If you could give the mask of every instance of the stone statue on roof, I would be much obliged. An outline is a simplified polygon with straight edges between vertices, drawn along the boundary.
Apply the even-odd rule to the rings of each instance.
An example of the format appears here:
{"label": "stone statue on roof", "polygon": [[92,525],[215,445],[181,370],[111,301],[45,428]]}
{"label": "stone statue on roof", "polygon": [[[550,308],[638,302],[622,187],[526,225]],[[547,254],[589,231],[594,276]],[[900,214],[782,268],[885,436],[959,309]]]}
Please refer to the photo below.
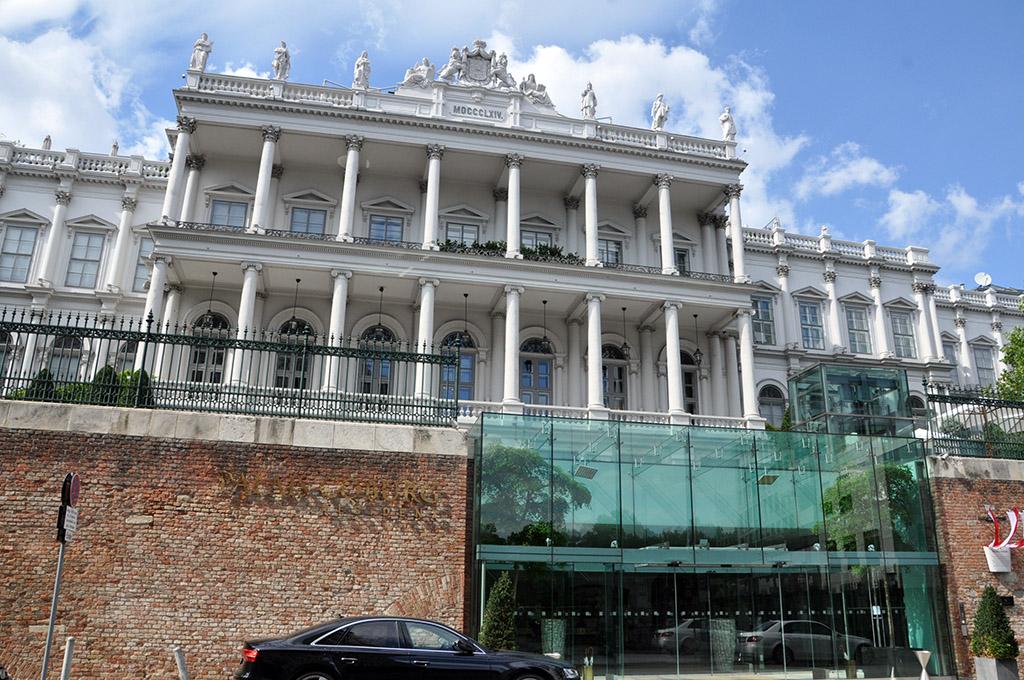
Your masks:
{"label": "stone statue on roof", "polygon": [[514,80],[507,70],[508,60],[505,52],[498,55],[492,52],[491,65],[490,74],[496,86],[514,89],[516,85]]}
{"label": "stone statue on roof", "polygon": [[597,100],[591,82],[588,82],[581,96],[581,114],[584,119],[596,119]]}
{"label": "stone statue on roof", "polygon": [[667,120],[669,111],[669,107],[664,101],[663,94],[659,93],[652,104],[651,113],[652,124],[651,129],[657,131],[662,131]]}
{"label": "stone statue on roof", "polygon": [[448,62],[440,71],[438,75],[439,79],[453,84],[461,76],[464,66],[464,55],[457,47],[453,47]]}
{"label": "stone statue on roof", "polygon": [[209,39],[207,33],[203,32],[195,42],[188,69],[203,72],[206,68],[208,58],[212,50],[213,43]]}
{"label": "stone statue on roof", "polygon": [[279,46],[274,51],[274,57],[272,61],[273,77],[276,80],[287,80],[290,72],[290,55],[286,45],[285,41],[281,41]]}
{"label": "stone statue on roof", "polygon": [[42,145],[42,150],[50,150],[52,145],[51,135],[47,134],[44,138]]}
{"label": "stone statue on roof", "polygon": [[370,61],[368,57],[368,53],[365,49],[355,63],[352,86],[353,89],[369,89],[370,86],[369,81],[371,70]]}
{"label": "stone statue on roof", "polygon": [[723,140],[729,142],[735,142],[736,140],[737,131],[734,119],[731,113],[731,108],[727,106],[722,114],[719,118],[720,123],[722,128]]}
{"label": "stone statue on roof", "polygon": [[527,78],[520,83],[519,90],[526,96],[528,100],[536,104],[544,106],[554,106],[546,90],[546,86],[537,83],[535,76],[531,73]]}
{"label": "stone statue on roof", "polygon": [[400,86],[409,87],[418,87],[425,88],[434,80],[435,68],[425,56],[421,62],[408,69]]}

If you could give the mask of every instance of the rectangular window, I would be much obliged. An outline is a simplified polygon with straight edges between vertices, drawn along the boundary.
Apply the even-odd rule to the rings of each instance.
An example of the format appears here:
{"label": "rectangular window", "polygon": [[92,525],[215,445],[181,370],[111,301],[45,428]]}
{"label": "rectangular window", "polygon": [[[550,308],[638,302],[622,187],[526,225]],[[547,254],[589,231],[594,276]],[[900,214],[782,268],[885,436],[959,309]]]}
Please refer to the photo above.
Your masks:
{"label": "rectangular window", "polygon": [[27,281],[38,230],[32,227],[22,227],[8,226],[4,234],[3,243],[0,249],[0,281],[23,283]]}
{"label": "rectangular window", "polygon": [[819,303],[802,301],[798,303],[799,305],[799,313],[801,329],[802,342],[802,346],[807,349],[824,349],[824,335],[821,316],[820,307]]}
{"label": "rectangular window", "polygon": [[872,350],[867,309],[861,306],[845,305],[850,351],[856,354],[871,354]]}
{"label": "rectangular window", "polygon": [[295,207],[291,211],[291,231],[298,233],[321,234],[325,233],[326,220],[327,214],[325,210],[321,210]]}
{"label": "rectangular window", "polygon": [[946,361],[952,364],[950,371],[950,379],[953,384],[959,383],[959,373],[958,368],[959,360],[958,351],[956,343],[946,341],[942,342],[943,353]]}
{"label": "rectangular window", "polygon": [[213,200],[212,204],[211,219],[211,224],[230,226],[238,228],[244,228],[246,221],[248,204],[243,202],[237,202],[222,200]]}
{"label": "rectangular window", "polygon": [[136,292],[144,292],[150,275],[148,261],[149,256],[152,254],[154,244],[151,238],[145,237],[141,239],[137,261],[134,276],[132,290]]}
{"label": "rectangular window", "polygon": [[677,270],[681,272],[686,272],[690,271],[689,262],[689,251],[685,249],[675,249],[675,265]]}
{"label": "rectangular window", "polygon": [[84,288],[95,288],[103,249],[104,235],[95,233],[83,232],[77,232],[74,237],[65,285],[69,287]]}
{"label": "rectangular window", "polygon": [[973,350],[977,375],[978,384],[982,386],[991,386],[995,384],[996,380],[996,373],[993,349],[989,347],[975,346]]}
{"label": "rectangular window", "polygon": [[479,226],[477,225],[448,222],[446,225],[446,240],[456,242],[466,246],[471,246],[477,244],[479,237]]}
{"label": "rectangular window", "polygon": [[551,246],[553,241],[551,233],[528,230],[522,230],[520,236],[520,244],[521,248],[535,248],[541,245]]}
{"label": "rectangular window", "polygon": [[753,318],[753,334],[755,344],[762,345],[775,345],[773,302],[770,298],[758,297],[752,299],[752,307],[754,311]]}
{"label": "rectangular window", "polygon": [[622,242],[617,240],[605,239],[598,239],[598,257],[601,262],[607,265],[622,264]]}
{"label": "rectangular window", "polygon": [[916,358],[916,346],[913,328],[912,314],[908,312],[892,311],[890,315],[894,341],[894,350],[897,357],[902,358]]}
{"label": "rectangular window", "polygon": [[382,215],[370,215],[369,238],[374,241],[399,242],[403,240],[404,222],[404,218]]}

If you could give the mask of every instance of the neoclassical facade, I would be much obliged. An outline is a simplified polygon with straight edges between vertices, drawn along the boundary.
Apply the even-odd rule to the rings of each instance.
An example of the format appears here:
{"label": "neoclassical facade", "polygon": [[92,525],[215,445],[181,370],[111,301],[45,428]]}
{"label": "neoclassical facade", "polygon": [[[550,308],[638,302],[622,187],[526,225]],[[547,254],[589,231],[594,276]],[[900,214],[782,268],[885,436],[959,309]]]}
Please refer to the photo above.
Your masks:
{"label": "neoclassical facade", "polygon": [[[937,266],[920,247],[899,248],[789,233],[776,221],[763,228],[746,228],[741,217],[743,161],[736,158],[735,123],[724,113],[722,141],[668,133],[616,125],[598,120],[593,90],[587,87],[579,118],[558,114],[544,88],[531,77],[519,85],[480,40],[437,71],[424,59],[393,92],[371,86],[368,60],[358,64],[352,88],[291,84],[283,70],[270,80],[205,73],[205,58],[194,58],[182,87],[173,91],[179,113],[170,162],[70,150],[33,149],[0,141],[0,297],[5,306],[148,317],[165,326],[211,321],[240,335],[281,331],[295,317],[328,342],[367,337],[429,350],[460,339],[462,354],[455,389],[467,418],[485,410],[755,428],[780,420],[787,401],[786,377],[820,361],[905,366],[919,398],[922,380],[991,383],[999,371],[1000,349],[1011,327],[1023,323],[1017,296],[1004,292],[935,286]],[[193,379],[229,382],[230,371],[212,370]],[[23,362],[26,348],[10,338],[7,356]],[[318,389],[340,389],[325,379]]]}

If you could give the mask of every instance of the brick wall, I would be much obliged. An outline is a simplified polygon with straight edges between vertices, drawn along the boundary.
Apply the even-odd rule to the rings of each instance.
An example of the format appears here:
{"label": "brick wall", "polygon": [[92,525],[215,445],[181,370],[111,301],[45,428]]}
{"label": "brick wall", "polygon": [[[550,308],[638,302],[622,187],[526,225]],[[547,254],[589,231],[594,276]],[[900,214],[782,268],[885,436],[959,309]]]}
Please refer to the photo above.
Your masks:
{"label": "brick wall", "polygon": [[[962,635],[959,614],[959,603],[964,605],[969,633],[973,628],[973,618],[984,586],[992,585],[1000,595],[1014,595],[1016,604],[1006,610],[1019,641],[1024,642],[1024,551],[1012,550],[1012,573],[994,574],[989,572],[983,548],[993,537],[993,526],[984,513],[986,504],[996,506],[998,514],[1021,505],[1024,497],[1024,462],[966,459],[943,461],[933,459],[931,472],[940,558],[946,583],[948,608],[958,676],[973,677],[973,661],[968,649],[969,640]],[[1020,671],[1024,674],[1024,659],[1019,659]]]}
{"label": "brick wall", "polygon": [[0,428],[0,664],[17,680],[38,676],[56,562],[55,524],[60,483],[66,471],[78,471],[83,479],[79,535],[68,548],[51,673],[58,672],[64,636],[76,635],[74,678],[176,678],[170,649],[174,643],[184,647],[193,679],[226,678],[235,669],[242,640],[279,635],[338,615],[383,612],[431,617],[457,627],[462,626],[467,526],[467,461],[464,450],[447,455],[393,451],[363,451],[264,444]]}

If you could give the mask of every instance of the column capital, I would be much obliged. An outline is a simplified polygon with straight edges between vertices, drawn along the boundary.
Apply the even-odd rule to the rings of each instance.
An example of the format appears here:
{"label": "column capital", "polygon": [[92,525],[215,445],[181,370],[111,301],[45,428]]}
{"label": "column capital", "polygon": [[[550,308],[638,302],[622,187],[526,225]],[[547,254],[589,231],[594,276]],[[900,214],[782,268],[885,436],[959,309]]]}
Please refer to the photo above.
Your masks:
{"label": "column capital", "polygon": [[791,270],[790,266],[787,264],[781,264],[781,263],[776,266],[776,272],[778,277],[783,278],[788,276]]}
{"label": "column capital", "polygon": [[520,168],[524,160],[524,156],[520,154],[516,153],[510,153],[505,156],[504,162],[507,168]]}
{"label": "column capital", "polygon": [[121,206],[123,211],[133,213],[137,208],[138,202],[136,198],[128,196],[123,196],[121,200]]}
{"label": "column capital", "polygon": [[934,292],[935,285],[924,281],[914,281],[912,285],[912,289],[915,294],[922,294],[926,295]]}
{"label": "column capital", "polygon": [[715,226],[716,222],[715,220],[716,216],[715,214],[707,212],[701,212],[697,214],[698,222],[700,226]]}
{"label": "column capital", "polygon": [[445,146],[437,144],[430,144],[426,146],[426,153],[429,160],[442,160],[445,150]]}
{"label": "column capital", "polygon": [[736,309],[734,314],[736,318],[747,316],[752,317],[753,315],[753,309],[749,307],[742,307]]}
{"label": "column capital", "polygon": [[245,273],[251,270],[258,273],[262,271],[263,266],[261,263],[251,262],[242,262],[240,265],[241,270]]}
{"label": "column capital", "polygon": [[638,332],[641,334],[648,333],[652,333],[656,331],[656,328],[650,324],[644,323],[638,327]]}
{"label": "column capital", "polygon": [[489,315],[493,318],[497,318],[504,319],[506,316],[504,310],[492,310]]}
{"label": "column capital", "polygon": [[273,164],[271,171],[271,177],[274,179],[279,179],[283,176],[284,170],[283,165],[277,164]]}
{"label": "column capital", "polygon": [[739,198],[743,189],[743,185],[738,183],[728,185],[723,188],[723,192],[729,199],[735,198]]}
{"label": "column capital", "polygon": [[595,178],[598,176],[598,172],[600,168],[600,165],[591,163],[582,165],[580,171],[581,175],[585,178]]}
{"label": "column capital", "polygon": [[267,125],[261,126],[261,134],[264,141],[276,142],[279,141],[281,134],[281,129],[279,126]]}
{"label": "column capital", "polygon": [[660,189],[667,189],[671,186],[673,179],[671,175],[666,173],[655,174],[653,178],[653,184]]}
{"label": "column capital", "polygon": [[639,219],[648,217],[648,207],[638,204],[633,204],[632,208],[632,212],[634,219]]}
{"label": "column capital", "polygon": [[357,135],[347,135],[345,138],[346,147],[348,150],[361,151],[364,143],[364,137]]}
{"label": "column capital", "polygon": [[882,282],[882,278],[877,274],[869,277],[868,282],[870,288],[877,289],[881,288]]}
{"label": "column capital", "polygon": [[836,282],[838,275],[836,271],[830,269],[823,272],[823,279],[825,283],[831,284]]}
{"label": "column capital", "polygon": [[573,196],[565,196],[563,199],[564,206],[568,209],[573,210],[577,210],[580,206],[580,201],[579,197]]}
{"label": "column capital", "polygon": [[428,182],[425,180],[420,180],[419,183],[420,194],[424,194],[427,192],[428,186]]}
{"label": "column capital", "polygon": [[181,294],[183,291],[183,286],[176,284],[167,284],[164,288],[165,293],[170,294]]}
{"label": "column capital", "polygon": [[506,285],[504,288],[504,292],[507,294],[515,293],[515,294],[519,295],[523,293],[525,289],[523,287],[519,286]]}
{"label": "column capital", "polygon": [[585,295],[588,302],[595,300],[599,302],[603,302],[607,297],[603,294],[589,293]]}
{"label": "column capital", "polygon": [[728,219],[724,214],[717,214],[713,216],[713,222],[716,229],[724,229],[728,228],[729,224]]}
{"label": "column capital", "polygon": [[177,128],[180,132],[184,132],[190,134],[194,133],[197,127],[196,118],[180,115],[176,117]]}
{"label": "column capital", "polygon": [[430,286],[436,288],[440,283],[438,279],[419,278],[418,283],[422,286]]}
{"label": "column capital", "polygon": [[965,317],[959,316],[954,319],[954,324],[956,328],[961,329],[967,328],[966,327],[967,322]]}
{"label": "column capital", "polygon": [[150,254],[150,258],[154,264],[161,263],[168,266],[172,263],[173,259],[170,255],[163,254],[159,253]]}
{"label": "column capital", "polygon": [[347,270],[331,269],[329,273],[332,279],[336,279],[342,277],[345,279],[350,279],[353,275],[351,271]]}
{"label": "column capital", "polygon": [[1001,332],[1003,329],[1003,324],[1001,320],[996,320],[991,322],[991,328],[993,332]]}
{"label": "column capital", "polygon": [[672,309],[678,310],[682,307],[681,303],[672,301],[663,301],[662,309],[666,311]]}
{"label": "column capital", "polygon": [[567,321],[568,326],[569,325],[582,326],[583,320],[577,317],[570,317]]}
{"label": "column capital", "polygon": [[504,202],[508,200],[508,190],[504,188],[496,188],[492,190],[492,195],[495,201],[499,201]]}
{"label": "column capital", "polygon": [[189,169],[202,170],[206,161],[205,155],[199,154],[190,154],[186,156],[185,164]]}
{"label": "column capital", "polygon": [[72,197],[71,191],[68,191],[59,189],[55,191],[55,199],[57,204],[66,206],[70,204]]}

